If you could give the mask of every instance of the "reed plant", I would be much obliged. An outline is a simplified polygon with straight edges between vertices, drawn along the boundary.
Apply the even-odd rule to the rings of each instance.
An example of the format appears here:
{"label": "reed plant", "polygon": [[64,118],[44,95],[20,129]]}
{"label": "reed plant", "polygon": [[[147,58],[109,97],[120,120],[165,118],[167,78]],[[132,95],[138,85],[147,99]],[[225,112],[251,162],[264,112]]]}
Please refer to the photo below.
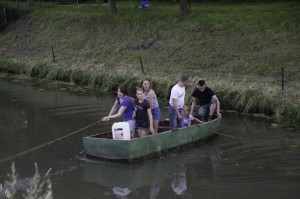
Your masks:
{"label": "reed plant", "polygon": [[[49,174],[51,170],[50,168],[43,177],[39,173],[38,166],[36,162],[35,165],[35,173],[31,179],[30,180],[25,192],[22,195],[24,199],[51,199],[53,198],[52,191],[52,186]],[[4,197],[8,199],[13,199],[15,198],[18,191],[17,188],[18,179],[18,175],[16,172],[14,161],[11,166],[11,173],[7,175],[9,179],[5,181],[3,186],[1,183],[0,195],[2,192],[4,196]]]}
{"label": "reed plant", "polygon": [[[285,123],[289,122],[295,124],[299,123],[300,119],[300,106],[298,102],[291,103],[290,99],[294,97],[285,96],[285,100],[281,100],[281,91],[278,86],[268,91],[262,90],[260,86],[253,84],[249,87],[229,81],[219,80],[221,81],[210,85],[215,91],[221,102],[222,108],[226,110],[235,110],[239,112],[261,114],[272,116],[277,120]],[[45,78],[51,80],[55,80],[74,83],[83,86],[87,86],[90,88],[102,93],[108,93],[117,90],[118,85],[125,84],[127,87],[131,96],[135,96],[135,89],[139,84],[142,76],[138,72],[135,74],[119,74],[107,73],[99,71],[94,73],[77,69],[73,70],[69,69],[60,68],[53,70],[42,65],[37,65],[31,68],[30,76],[37,78]],[[180,75],[174,77],[169,77],[166,74],[165,79],[156,77],[151,78],[153,87],[155,90],[158,97],[163,101],[167,101],[172,87],[179,79]],[[190,95],[196,85],[198,80],[203,77],[195,76],[190,80],[190,85],[187,89],[187,103],[191,103],[191,97]],[[17,67],[12,70],[7,70],[5,66],[4,71],[9,73],[16,74],[24,73],[24,67]],[[208,79],[208,85],[210,80],[213,82],[213,79]],[[0,72],[2,69],[0,66]]]}

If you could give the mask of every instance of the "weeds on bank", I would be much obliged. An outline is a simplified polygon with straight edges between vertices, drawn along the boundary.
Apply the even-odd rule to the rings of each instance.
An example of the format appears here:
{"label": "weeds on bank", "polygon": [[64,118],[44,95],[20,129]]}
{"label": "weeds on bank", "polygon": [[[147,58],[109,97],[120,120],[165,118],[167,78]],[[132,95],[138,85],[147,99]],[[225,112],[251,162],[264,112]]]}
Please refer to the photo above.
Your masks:
{"label": "weeds on bank", "polygon": [[[262,86],[258,81],[257,83],[249,82],[246,78],[244,81],[226,80],[219,78],[216,79],[215,76],[205,77],[195,74],[190,77],[194,77],[190,81],[190,86],[186,89],[187,93],[187,103],[191,103],[191,93],[197,84],[199,79],[206,79],[209,86],[213,88],[221,102],[221,107],[230,110],[236,110],[240,112],[248,113],[263,114],[273,116],[278,120],[283,122],[288,121],[291,123],[300,123],[300,105],[297,99],[297,95],[293,94],[293,89],[291,95],[287,90],[284,96],[279,86],[275,87],[269,84]],[[27,70],[19,65],[15,68],[10,64],[5,67],[0,67],[0,71],[16,74],[26,73],[29,76],[37,78],[45,78],[51,80],[56,80],[75,83],[83,86],[87,86],[102,93],[106,93],[117,90],[117,86],[124,83],[127,87],[130,95],[134,97],[136,87],[139,86],[142,75],[142,73],[134,69],[130,72],[126,71],[113,71],[109,73],[106,71],[97,70],[92,72],[76,69],[74,70],[62,68],[50,69],[41,63]],[[167,74],[161,78],[160,74],[151,75],[152,85],[155,90],[158,97],[164,101],[168,100],[171,88],[177,82],[180,75]]]}
{"label": "weeds on bank", "polygon": [[[28,187],[23,195],[22,195],[24,199],[51,199],[53,198],[52,193],[52,185],[49,176],[51,169],[48,170],[48,171],[43,178],[39,173],[37,163],[35,163],[35,173],[33,177],[30,180]],[[11,174],[8,174],[8,180],[4,181],[3,185],[1,184],[0,194],[4,195],[4,197],[8,199],[14,199],[17,193],[18,174],[16,172],[15,164],[13,163],[12,162],[11,171],[12,169]]]}

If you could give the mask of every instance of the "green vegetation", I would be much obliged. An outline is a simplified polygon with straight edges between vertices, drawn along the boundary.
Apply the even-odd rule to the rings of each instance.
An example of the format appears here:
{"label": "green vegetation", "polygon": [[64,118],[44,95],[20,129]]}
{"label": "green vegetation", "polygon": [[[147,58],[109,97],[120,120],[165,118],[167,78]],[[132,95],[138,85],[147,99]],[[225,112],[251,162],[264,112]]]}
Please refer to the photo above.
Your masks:
{"label": "green vegetation", "polygon": [[[26,182],[29,184],[25,184],[26,188],[24,195],[23,193],[22,195],[24,199],[42,198],[47,199],[53,198],[52,193],[52,186],[49,174],[51,170],[50,168],[44,176],[42,176],[39,172],[37,163],[35,163],[35,173],[32,178],[31,178]],[[19,187],[17,187],[17,184],[19,180],[23,180],[18,178],[18,173],[17,175],[16,170],[14,162],[13,161],[11,168],[11,173],[7,175],[9,180],[5,180],[2,185],[2,182],[1,184],[0,195],[7,199],[12,199],[16,198],[17,192],[20,192]]]}
{"label": "green vegetation", "polygon": [[[199,79],[205,79],[210,87],[216,90],[217,94],[221,101],[223,108],[249,113],[256,113],[274,116],[278,120],[296,124],[300,124],[300,69],[299,65],[300,61],[300,3],[296,1],[267,3],[192,3],[190,15],[183,17],[179,17],[179,4],[172,2],[151,2],[150,9],[139,9],[135,6],[141,1],[119,1],[117,5],[117,14],[113,15],[109,14],[107,4],[78,4],[61,6],[43,2],[41,7],[35,5],[30,8],[31,12],[6,28],[1,34],[0,41],[0,71],[18,74],[24,74],[33,77],[71,82],[92,87],[102,92],[115,90],[118,84],[126,82],[132,92],[143,75],[138,57],[142,57],[145,72],[154,82],[156,91],[161,99],[166,99],[170,88],[182,73],[192,76],[191,85],[195,85]],[[281,92],[281,70],[283,66],[285,73],[285,91]],[[55,64],[52,55],[52,45],[55,53]],[[21,8],[28,9],[27,5],[22,3]],[[15,2],[8,2],[11,7],[15,6]]]}

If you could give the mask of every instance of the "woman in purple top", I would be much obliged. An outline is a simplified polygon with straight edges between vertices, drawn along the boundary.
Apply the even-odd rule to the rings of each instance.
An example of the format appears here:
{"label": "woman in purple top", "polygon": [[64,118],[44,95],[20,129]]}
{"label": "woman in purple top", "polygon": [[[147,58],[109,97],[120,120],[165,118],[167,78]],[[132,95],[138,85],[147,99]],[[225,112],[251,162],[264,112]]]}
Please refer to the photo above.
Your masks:
{"label": "woman in purple top", "polygon": [[[119,86],[118,89],[118,93],[117,91],[118,96],[117,96],[114,104],[108,116],[102,118],[102,121],[107,121],[111,119],[116,118],[123,116],[124,120],[124,121],[128,123],[130,127],[131,136],[132,138],[134,137],[135,129],[135,119],[133,118],[133,114],[135,110],[134,104],[133,103],[131,97],[127,95],[127,91],[126,87],[122,86]],[[118,112],[115,114],[114,114],[118,108],[119,108]]]}
{"label": "woman in purple top", "polygon": [[140,85],[141,89],[142,87],[145,95],[145,99],[149,101],[151,109],[153,120],[153,125],[154,133],[157,133],[158,129],[158,125],[161,115],[161,114],[158,102],[156,95],[154,91],[151,87],[150,81],[148,78],[144,78],[141,82]]}

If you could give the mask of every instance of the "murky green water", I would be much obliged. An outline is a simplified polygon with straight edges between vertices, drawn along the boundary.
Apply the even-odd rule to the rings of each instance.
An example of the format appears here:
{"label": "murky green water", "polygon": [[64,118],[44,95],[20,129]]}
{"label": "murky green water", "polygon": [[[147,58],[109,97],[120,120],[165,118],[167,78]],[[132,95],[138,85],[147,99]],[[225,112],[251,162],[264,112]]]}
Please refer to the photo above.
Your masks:
{"label": "murky green water", "polygon": [[[16,188],[20,191],[16,198],[22,198],[22,193],[29,185],[29,181],[34,173],[34,163],[37,161],[41,175],[51,168],[51,179],[54,199],[111,198],[159,198],[163,199],[172,198],[215,198],[243,199],[250,198],[270,198],[295,199],[300,197],[300,151],[293,147],[300,144],[300,130],[291,130],[272,127],[271,122],[229,114],[224,114],[221,133],[228,134],[237,137],[246,137],[252,139],[236,139],[222,136],[218,136],[206,144],[171,153],[165,156],[132,165],[106,161],[87,160],[84,156],[81,136],[110,130],[111,124],[107,123],[96,126],[48,146],[14,159],[19,178],[16,183]],[[98,96],[83,89],[76,89],[52,83],[46,84],[26,81],[0,78],[0,159],[7,157],[58,138],[90,124],[108,113],[114,100],[113,96]],[[12,161],[0,164],[0,183],[4,191],[6,174],[11,172],[10,168]],[[162,109],[165,118],[167,109]],[[0,188],[0,198],[4,197]]]}

